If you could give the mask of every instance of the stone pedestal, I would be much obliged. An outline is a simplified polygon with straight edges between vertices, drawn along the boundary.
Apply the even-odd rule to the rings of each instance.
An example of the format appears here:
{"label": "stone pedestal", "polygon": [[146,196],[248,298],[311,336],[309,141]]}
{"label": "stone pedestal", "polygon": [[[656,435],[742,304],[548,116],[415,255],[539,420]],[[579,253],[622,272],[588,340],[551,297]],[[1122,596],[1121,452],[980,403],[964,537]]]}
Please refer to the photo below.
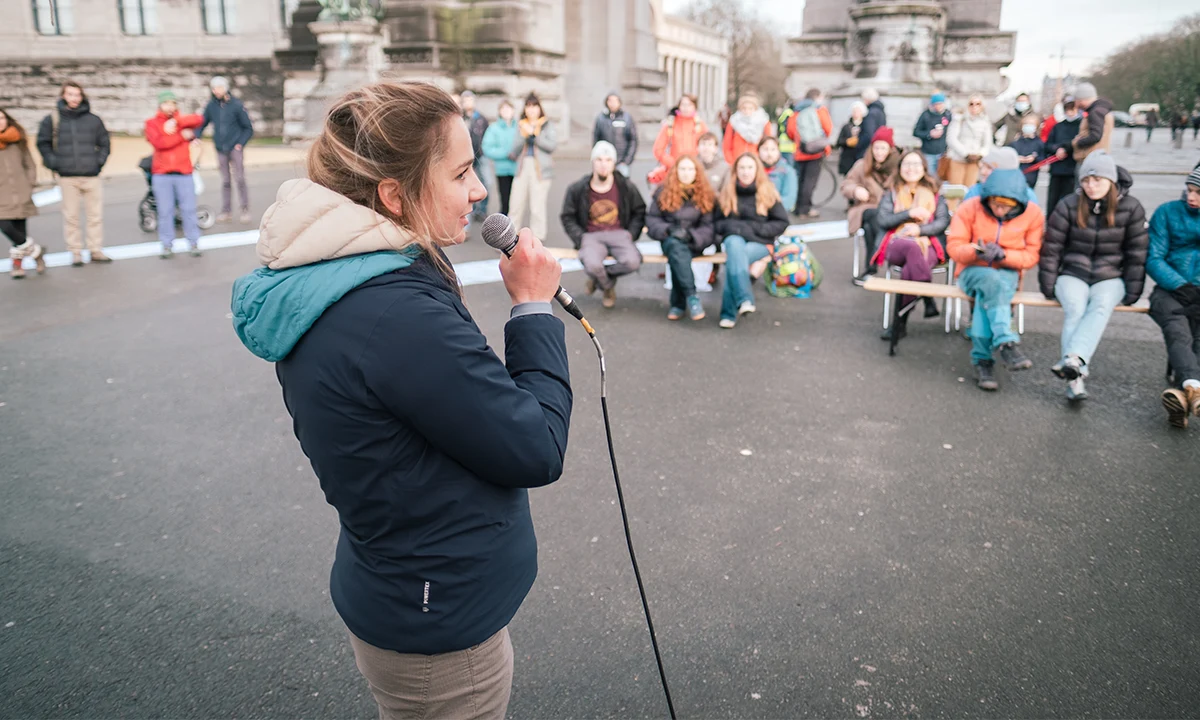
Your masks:
{"label": "stone pedestal", "polygon": [[319,69],[292,71],[284,84],[284,140],[289,142],[314,138],[320,132],[330,105],[350,89],[378,80],[383,66],[383,42],[378,22],[372,19],[342,20],[319,20],[309,24],[308,28],[317,41]]}

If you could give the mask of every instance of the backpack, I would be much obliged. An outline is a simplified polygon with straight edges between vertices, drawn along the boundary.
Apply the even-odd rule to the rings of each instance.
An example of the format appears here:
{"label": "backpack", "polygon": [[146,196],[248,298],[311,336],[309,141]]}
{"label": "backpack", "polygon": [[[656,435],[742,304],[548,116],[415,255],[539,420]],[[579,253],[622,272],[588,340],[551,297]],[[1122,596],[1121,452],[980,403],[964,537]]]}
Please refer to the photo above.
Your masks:
{"label": "backpack", "polygon": [[818,289],[823,277],[823,268],[804,242],[793,238],[781,237],[775,241],[773,258],[768,267],[768,280],[766,284],[768,292],[774,297],[790,297],[809,298],[812,290]]}
{"label": "backpack", "polygon": [[825,133],[820,120],[817,105],[813,104],[803,110],[797,115],[796,126],[800,141],[800,147],[803,153],[810,155],[823,153],[830,144],[830,139]]}

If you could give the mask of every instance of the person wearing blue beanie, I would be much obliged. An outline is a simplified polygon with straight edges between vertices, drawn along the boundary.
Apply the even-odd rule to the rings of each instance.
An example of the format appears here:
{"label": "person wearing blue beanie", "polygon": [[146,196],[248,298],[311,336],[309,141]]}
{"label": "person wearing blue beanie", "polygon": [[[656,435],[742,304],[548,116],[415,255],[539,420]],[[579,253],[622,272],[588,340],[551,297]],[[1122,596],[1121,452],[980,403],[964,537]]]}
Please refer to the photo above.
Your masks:
{"label": "person wearing blue beanie", "polygon": [[930,175],[937,176],[939,159],[945,154],[947,148],[946,135],[952,116],[946,105],[946,96],[939,92],[931,96],[929,107],[922,113],[913,129],[913,135],[921,140],[921,151],[926,160],[927,170]]}

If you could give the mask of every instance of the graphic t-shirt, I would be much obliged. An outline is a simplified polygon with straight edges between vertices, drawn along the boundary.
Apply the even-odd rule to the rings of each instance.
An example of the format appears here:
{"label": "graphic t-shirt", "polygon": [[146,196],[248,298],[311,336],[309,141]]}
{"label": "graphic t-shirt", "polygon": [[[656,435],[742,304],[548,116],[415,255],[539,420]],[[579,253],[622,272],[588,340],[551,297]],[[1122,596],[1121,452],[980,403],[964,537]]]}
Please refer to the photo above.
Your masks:
{"label": "graphic t-shirt", "polygon": [[587,232],[599,232],[620,229],[618,200],[619,200],[618,190],[615,181],[607,192],[599,193],[589,185],[589,208]]}

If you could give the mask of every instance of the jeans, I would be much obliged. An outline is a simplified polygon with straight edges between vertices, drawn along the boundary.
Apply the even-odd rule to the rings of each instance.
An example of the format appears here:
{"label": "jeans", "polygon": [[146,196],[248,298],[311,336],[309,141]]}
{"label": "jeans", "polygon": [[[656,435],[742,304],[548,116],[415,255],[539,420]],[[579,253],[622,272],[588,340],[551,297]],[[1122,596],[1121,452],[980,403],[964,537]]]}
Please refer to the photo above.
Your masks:
{"label": "jeans", "polygon": [[1170,365],[1179,384],[1186,380],[1200,380],[1200,321],[1175,312],[1184,307],[1175,297],[1161,287],[1156,287],[1150,298],[1151,305],[1150,315],[1161,328],[1167,348]]}
{"label": "jeans", "polygon": [[748,241],[739,235],[730,235],[723,240],[723,249],[726,254],[726,278],[720,315],[721,319],[736,320],[738,309],[743,302],[753,302],[754,298],[750,280],[749,265],[769,255],[767,246],[761,243]]}
{"label": "jeans", "polygon": [[795,167],[798,177],[798,190],[796,202],[793,212],[797,215],[804,215],[812,210],[812,199],[822,168],[822,159],[818,158],[813,160],[795,161]]}
{"label": "jeans", "polygon": [[663,253],[667,258],[671,274],[670,307],[682,309],[686,307],[687,298],[697,295],[694,274],[692,270],[692,251],[690,246],[685,242],[673,237],[669,237],[661,243]]}
{"label": "jeans", "polygon": [[195,187],[191,174],[154,174],[152,178],[152,186],[157,207],[158,226],[157,230],[159,239],[164,249],[171,250],[175,237],[175,212],[177,204],[182,222],[185,237],[193,249],[197,247],[200,235],[197,219]]}
{"label": "jeans", "polygon": [[218,153],[218,166],[222,181],[222,214],[230,214],[232,205],[232,185],[236,183],[240,200],[240,208],[242,212],[248,212],[249,206],[243,159],[244,155],[244,148],[240,149],[235,149],[228,153]]}
{"label": "jeans", "polygon": [[1055,295],[1062,306],[1064,315],[1061,345],[1063,359],[1072,354],[1078,356],[1087,366],[1091,360],[1114,309],[1125,296],[1125,285],[1123,279],[1118,278],[1102,281],[1089,286],[1084,280],[1061,274],[1055,283]]}
{"label": "jeans", "polygon": [[927,172],[932,176],[936,177],[937,175],[938,163],[943,154],[930,154],[922,153],[926,162]]}
{"label": "jeans", "polygon": [[1020,343],[1020,338],[1012,329],[1011,302],[1018,286],[1019,275],[1016,271],[982,266],[971,266],[964,268],[958,279],[960,290],[973,297],[975,304],[970,332],[972,340],[972,364],[976,365],[992,359],[994,350],[1007,343]]}
{"label": "jeans", "polygon": [[[616,278],[636,271],[640,266],[642,258],[630,233],[624,229],[597,232],[583,233],[578,258],[588,276],[595,280],[597,286],[605,291],[614,287]],[[615,262],[611,265],[605,265],[605,260],[610,254]]]}

